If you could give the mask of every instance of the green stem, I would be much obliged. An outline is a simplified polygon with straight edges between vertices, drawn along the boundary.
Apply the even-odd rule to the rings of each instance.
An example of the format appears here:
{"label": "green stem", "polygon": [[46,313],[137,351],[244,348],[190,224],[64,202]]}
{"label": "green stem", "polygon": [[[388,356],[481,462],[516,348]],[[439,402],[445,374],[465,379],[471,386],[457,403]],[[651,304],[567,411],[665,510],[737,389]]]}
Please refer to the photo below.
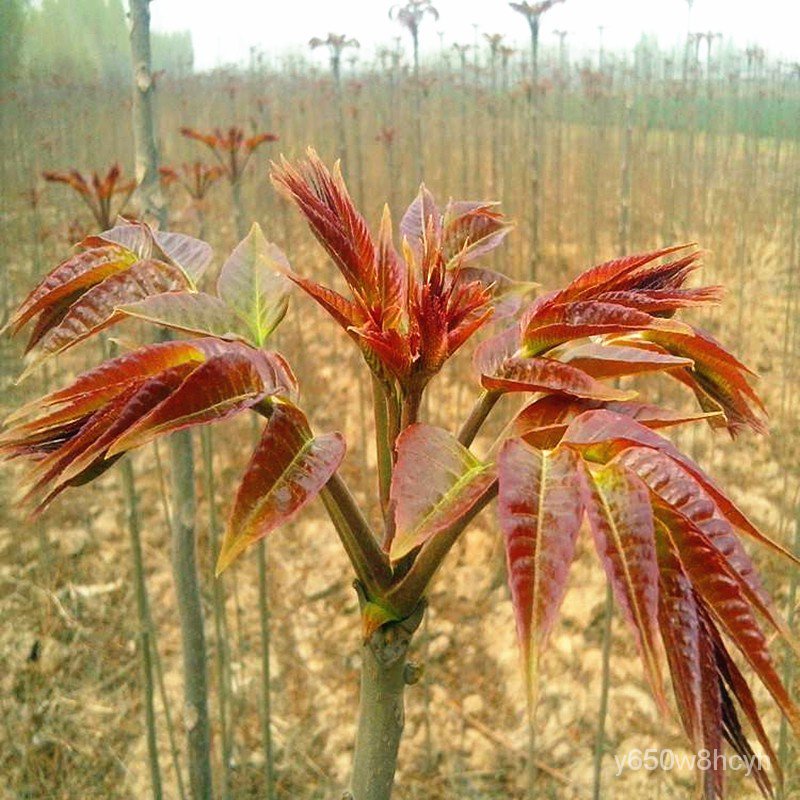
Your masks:
{"label": "green stem", "polygon": [[126,503],[128,526],[134,566],[134,581],[136,601],[143,688],[144,692],[147,742],[152,791],[155,800],[161,800],[163,793],[156,730],[152,655],[152,630],[150,625],[148,602],[144,571],[138,499],[135,488],[133,469],[129,459],[125,459],[122,464],[122,485]]}
{"label": "green stem", "polygon": [[171,454],[173,502],[172,535],[172,552],[173,572],[182,640],[184,681],[184,719],[188,742],[190,783],[193,800],[212,800],[212,782],[210,758],[210,734],[207,695],[206,645],[195,541],[195,497],[193,447],[189,432],[184,430],[173,434],[169,442]]}
{"label": "green stem", "polygon": [[380,627],[362,647],[362,664],[359,715],[350,792],[353,800],[390,800],[396,767],[399,745],[404,726],[404,687],[417,678],[419,673],[407,668],[407,653],[413,636],[422,619],[425,606],[422,602],[406,620]]}
{"label": "green stem", "polygon": [[390,524],[389,498],[393,463],[389,433],[389,408],[390,402],[385,388],[378,378],[373,375],[372,380],[374,420],[375,421],[376,451],[381,509],[385,524],[388,528]]}
{"label": "green stem", "polygon": [[[786,781],[791,780],[789,753],[788,724],[785,717],[781,716],[779,733],[778,754],[779,761],[786,773]],[[791,576],[787,601],[787,627],[791,630],[793,626],[798,592],[798,570],[794,569]],[[783,684],[790,690],[794,676],[794,660],[788,644],[785,649],[785,662],[783,674]],[[798,502],[795,512],[795,527],[793,551],[796,555],[800,553],[800,502]],[[784,786],[779,786],[779,800],[784,800]]]}
{"label": "green stem", "polygon": [[266,787],[266,800],[274,800],[275,796],[273,757],[271,725],[271,697],[270,680],[271,676],[270,653],[270,615],[267,582],[267,565],[266,544],[263,539],[257,544],[258,585],[260,620],[262,676],[261,687],[261,710],[262,744],[264,752],[264,776]]}
{"label": "green stem", "polygon": [[[175,772],[180,800],[186,800],[186,795],[177,742],[165,684],[162,664],[156,641],[156,630],[148,604],[148,622],[149,628],[152,632],[152,654],[160,697],[164,713],[173,767]],[[165,522],[168,528],[171,526],[171,516],[162,462],[159,453],[158,442],[154,441],[153,447],[159,490]]]}
{"label": "green stem", "polygon": [[[215,655],[217,678],[217,694],[221,749],[221,790],[222,800],[228,800],[230,796],[230,781],[231,741],[229,722],[229,714],[231,691],[229,680],[229,653],[225,627],[225,590],[222,576],[212,582],[212,601],[215,643]],[[215,557],[219,551],[220,541],[220,530],[215,495],[215,484],[213,466],[213,444],[211,427],[205,425],[201,432],[206,499],[208,504],[209,526],[212,553]]]}
{"label": "green stem", "polygon": [[460,430],[457,437],[459,442],[466,447],[469,447],[490,413],[501,396],[500,392],[484,390]]}
{"label": "green stem", "polygon": [[322,497],[330,515],[358,577],[372,595],[380,596],[391,581],[392,574],[387,555],[381,548],[343,479],[336,472],[329,480],[322,492]]}
{"label": "green stem", "polygon": [[603,620],[602,669],[600,703],[598,714],[598,725],[595,745],[593,767],[593,800],[600,800],[602,779],[601,772],[603,758],[605,750],[605,727],[607,716],[610,679],[610,655],[612,636],[611,626],[613,610],[613,595],[610,581],[607,585]]}

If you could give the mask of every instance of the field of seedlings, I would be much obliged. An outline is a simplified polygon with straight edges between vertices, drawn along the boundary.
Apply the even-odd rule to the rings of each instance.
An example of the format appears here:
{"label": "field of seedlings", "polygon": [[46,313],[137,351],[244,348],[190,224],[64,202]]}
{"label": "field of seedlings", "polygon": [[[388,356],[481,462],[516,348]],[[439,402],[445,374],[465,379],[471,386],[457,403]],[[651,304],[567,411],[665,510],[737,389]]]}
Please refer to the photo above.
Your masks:
{"label": "field of seedlings", "polygon": [[[200,288],[212,293],[220,268],[254,223],[285,253],[293,271],[344,293],[346,284],[296,208],[269,178],[282,156],[295,165],[311,146],[330,169],[338,158],[346,185],[377,241],[385,203],[390,208],[399,252],[399,222],[423,182],[437,200],[497,201],[514,228],[480,264],[513,278],[511,296],[527,304],[595,264],[672,245],[697,244],[703,256],[689,286],[724,285],[721,304],[681,310],[680,318],[708,332],[754,371],[753,385],[768,410],[768,436],[745,429],[735,438],[700,421],[663,433],[716,480],[759,529],[791,552],[800,549],[800,70],[759,49],[724,50],[710,34],[695,34],[673,51],[645,47],[587,57],[571,55],[569,36],[549,37],[533,52],[483,33],[415,61],[412,37],[399,25],[397,44],[372,52],[341,37],[311,40],[332,62],[255,55],[248,67],[156,74],[152,100],[166,230],[199,237],[214,249]],[[352,569],[320,498],[245,553],[217,579],[214,570],[240,480],[266,423],[255,414],[245,414],[146,443],[89,484],[69,489],[34,519],[24,498],[25,457],[0,463],[0,797],[30,800],[244,800],[363,800],[350,792],[361,666],[362,622]],[[494,511],[486,509],[460,535],[427,590],[427,612],[410,645],[404,723],[393,796],[397,800],[693,798],[699,777],[681,758],[693,753],[667,679],[667,714],[653,696],[635,638],[611,592],[584,522],[562,607],[538,666],[538,699],[531,723],[508,583],[504,539]],[[113,225],[117,214],[153,223],[137,190],[131,83],[53,74],[10,83],[0,98],[0,327],[9,321],[29,291],[85,238]],[[299,404],[316,433],[341,432],[348,448],[339,471],[370,526],[382,523],[381,456],[372,409],[374,386],[356,345],[306,292],[294,286],[285,318],[268,344],[287,358],[298,380]],[[129,318],[28,370],[24,336],[0,337],[0,416],[66,384],[104,359],[165,338],[150,324]],[[456,433],[482,394],[473,359],[477,337],[466,342],[435,378],[412,419]],[[783,771],[783,785],[770,773],[776,796],[800,799],[800,743],[752,667],[733,647]],[[749,538],[746,546],[781,617],[797,630],[798,568]],[[613,380],[615,388],[636,386],[647,400],[687,414],[698,411],[693,391],[659,373]],[[496,442],[530,394],[504,394],[470,448],[479,459],[494,460]],[[794,699],[800,698],[800,668],[781,636],[765,625],[776,671]],[[725,798],[760,798],[759,784],[742,769],[725,771]],[[675,768],[635,769],[622,759],[648,750],[675,759]],[[181,580],[180,559],[196,556],[198,584]],[[202,647],[190,652],[184,643],[193,613]],[[756,754],[766,752],[747,715],[742,723]],[[481,333],[485,339],[508,324],[493,318]]]}

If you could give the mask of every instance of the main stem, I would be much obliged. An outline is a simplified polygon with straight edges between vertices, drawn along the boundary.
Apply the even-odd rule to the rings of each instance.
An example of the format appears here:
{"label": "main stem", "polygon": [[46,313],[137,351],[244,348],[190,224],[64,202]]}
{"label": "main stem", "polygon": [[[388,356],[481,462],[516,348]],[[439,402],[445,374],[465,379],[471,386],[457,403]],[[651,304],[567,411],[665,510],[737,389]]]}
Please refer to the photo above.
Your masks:
{"label": "main stem", "polygon": [[155,699],[152,656],[154,644],[151,640],[152,635],[144,570],[138,502],[135,486],[133,470],[130,460],[126,459],[122,465],[122,483],[126,502],[129,530],[134,566],[134,576],[138,626],[145,708],[148,753],[152,790],[154,800],[161,800],[163,793],[159,761],[155,715]]}
{"label": "main stem", "polygon": [[391,800],[400,741],[405,722],[404,693],[406,685],[413,682],[419,674],[408,668],[407,655],[411,640],[424,615],[424,603],[421,603],[412,615],[400,623],[385,625],[378,629],[362,647],[362,668],[358,726],[350,791],[353,800]]}
{"label": "main stem", "polygon": [[536,280],[540,259],[540,234],[541,198],[540,175],[540,143],[539,139],[540,125],[539,92],[538,81],[539,74],[538,63],[539,19],[536,14],[529,20],[531,39],[531,134],[532,141],[531,164],[531,198],[532,202],[531,213],[531,279]]}
{"label": "main stem", "polygon": [[173,434],[170,440],[173,497],[172,542],[173,572],[182,639],[184,678],[184,721],[187,736],[191,793],[193,800],[212,800],[212,780],[210,758],[210,732],[207,695],[206,643],[195,544],[195,498],[192,442],[188,431],[180,431]]}
{"label": "main stem", "polygon": [[275,789],[273,755],[271,727],[271,691],[270,687],[271,675],[270,650],[270,614],[267,581],[267,563],[266,542],[262,540],[257,544],[258,568],[259,616],[260,620],[262,674],[260,703],[261,707],[262,747],[264,751],[264,777],[266,793],[266,800],[275,800]]}

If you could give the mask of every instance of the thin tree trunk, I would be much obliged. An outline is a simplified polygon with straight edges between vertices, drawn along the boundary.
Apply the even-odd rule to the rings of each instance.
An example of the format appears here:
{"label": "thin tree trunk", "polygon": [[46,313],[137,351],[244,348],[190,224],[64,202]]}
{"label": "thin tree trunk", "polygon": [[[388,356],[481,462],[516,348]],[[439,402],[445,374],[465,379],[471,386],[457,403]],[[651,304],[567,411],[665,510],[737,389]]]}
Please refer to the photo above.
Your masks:
{"label": "thin tree trunk", "polygon": [[122,466],[122,484],[127,510],[128,525],[134,566],[134,578],[141,663],[146,723],[148,754],[153,800],[161,800],[163,793],[157,741],[155,715],[155,698],[152,656],[154,645],[150,620],[149,607],[144,572],[138,502],[135,486],[133,469],[130,459],[124,459]]}
{"label": "thin tree trunk", "polygon": [[[230,800],[230,772],[232,749],[230,724],[231,718],[232,692],[231,688],[228,632],[226,622],[226,604],[223,577],[220,576],[213,580],[213,612],[217,682],[217,694],[221,747],[221,800]],[[207,426],[201,431],[206,499],[208,505],[210,538],[213,558],[219,551],[220,533],[215,494],[215,482],[213,462],[213,449],[212,428]]]}
{"label": "thin tree trunk", "polygon": [[275,796],[274,765],[271,728],[271,673],[270,650],[270,615],[267,582],[267,563],[266,542],[262,540],[257,544],[258,567],[258,583],[261,648],[262,674],[260,703],[261,707],[262,747],[264,752],[264,766],[265,796],[266,800],[274,800]]}
{"label": "thin tree trunk", "polygon": [[418,34],[413,32],[413,58],[414,62],[413,66],[414,84],[414,108],[416,139],[417,180],[420,182],[424,180],[425,170],[424,145],[422,111],[422,87],[420,82],[419,59],[419,47]]}
{"label": "thin tree trunk", "polygon": [[593,800],[600,800],[602,783],[602,763],[605,750],[605,728],[607,716],[610,681],[610,657],[612,636],[613,594],[610,581],[607,586],[603,622],[602,669],[600,703],[598,713],[598,724],[595,744],[593,770],[593,787],[592,796]]}
{"label": "thin tree trunk", "polygon": [[530,278],[536,281],[540,260],[541,197],[540,176],[540,127],[539,92],[538,81],[539,77],[538,60],[539,23],[538,17],[533,17],[530,22],[531,42],[531,135],[532,139],[531,166],[531,237]]}
{"label": "thin tree trunk", "polygon": [[[207,701],[206,646],[195,546],[195,499],[193,450],[189,432],[182,431],[173,435],[170,440],[173,486],[172,554],[173,572],[182,637],[184,672],[184,716],[188,739],[190,784],[194,800],[210,800],[212,796],[209,723]],[[166,222],[166,209],[160,191],[158,166],[159,162],[153,114],[153,99],[154,85],[151,70],[150,27],[149,0],[130,0],[130,36],[134,78],[133,97],[133,121],[137,178],[141,203],[145,211],[153,215],[162,227]]]}
{"label": "thin tree trunk", "polygon": [[[355,751],[349,800],[391,800],[399,746],[404,726],[404,691],[406,686],[417,681],[420,674],[406,660],[412,638],[424,615],[425,606],[423,602],[409,618],[399,623],[386,625],[378,629],[362,647],[362,665],[358,728],[356,736]],[[364,601],[363,594],[359,591],[360,601]]]}
{"label": "thin tree trunk", "polygon": [[241,186],[241,176],[235,180],[231,181],[231,190],[235,230],[237,238],[237,242],[245,238],[247,232]]}
{"label": "thin tree trunk", "polygon": [[206,645],[202,605],[196,556],[195,531],[196,500],[195,496],[193,450],[190,432],[184,430],[173,434],[170,441],[173,505],[172,532],[172,552],[173,572],[183,647],[184,687],[184,721],[188,741],[190,784],[193,800],[212,800],[212,782],[210,758],[210,732],[207,695]]}
{"label": "thin tree trunk", "polygon": [[166,209],[160,189],[159,172],[159,157],[156,142],[153,109],[153,97],[155,86],[151,69],[150,20],[149,0],[130,0],[130,37],[133,72],[133,127],[135,151],[135,168],[140,202],[145,212],[151,214],[162,227],[166,220]]}

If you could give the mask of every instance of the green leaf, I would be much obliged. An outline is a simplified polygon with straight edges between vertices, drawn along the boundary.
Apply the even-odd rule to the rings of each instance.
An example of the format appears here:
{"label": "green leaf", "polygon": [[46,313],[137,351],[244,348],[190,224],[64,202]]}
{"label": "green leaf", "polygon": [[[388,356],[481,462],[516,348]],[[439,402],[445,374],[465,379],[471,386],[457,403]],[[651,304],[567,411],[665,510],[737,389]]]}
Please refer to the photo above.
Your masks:
{"label": "green leaf", "polygon": [[139,302],[119,307],[119,310],[130,316],[139,318],[157,325],[192,334],[208,335],[226,339],[242,339],[249,342],[251,336],[250,329],[234,311],[224,302],[215,296],[200,292],[167,292],[149,297]]}
{"label": "green leaf", "polygon": [[268,337],[281,321],[286,313],[291,284],[284,274],[290,268],[284,253],[275,245],[266,240],[258,224],[254,223],[249,233],[234,250],[223,266],[217,284],[218,295],[246,323],[256,344],[262,347]]}

